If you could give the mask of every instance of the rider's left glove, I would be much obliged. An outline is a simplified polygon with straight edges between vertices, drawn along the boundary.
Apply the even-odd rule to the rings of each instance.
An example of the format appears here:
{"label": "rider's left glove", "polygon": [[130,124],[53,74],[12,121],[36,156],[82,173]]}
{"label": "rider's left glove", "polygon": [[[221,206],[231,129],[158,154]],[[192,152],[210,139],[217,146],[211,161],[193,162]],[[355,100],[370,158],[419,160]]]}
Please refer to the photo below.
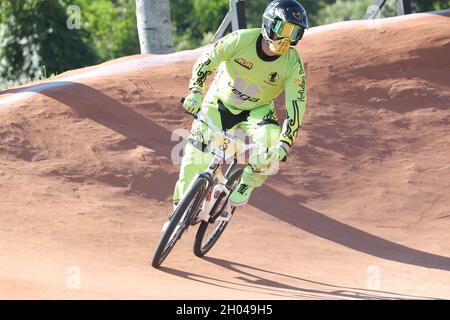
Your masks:
{"label": "rider's left glove", "polygon": [[183,103],[183,106],[187,112],[188,112],[195,115],[199,110],[201,108],[202,96],[201,92],[197,91],[191,91],[186,97]]}
{"label": "rider's left glove", "polygon": [[277,145],[273,146],[268,150],[267,157],[270,161],[275,161],[279,162],[285,159],[287,155],[287,151],[289,148],[286,143],[280,141]]}

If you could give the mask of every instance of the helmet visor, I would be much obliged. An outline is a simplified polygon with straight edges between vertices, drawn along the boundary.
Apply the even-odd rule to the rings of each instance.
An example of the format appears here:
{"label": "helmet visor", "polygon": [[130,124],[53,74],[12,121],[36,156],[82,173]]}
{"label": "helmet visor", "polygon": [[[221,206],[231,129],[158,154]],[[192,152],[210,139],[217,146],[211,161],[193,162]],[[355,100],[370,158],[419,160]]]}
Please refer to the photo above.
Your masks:
{"label": "helmet visor", "polygon": [[286,21],[277,20],[273,28],[273,30],[278,37],[283,38],[289,38],[292,42],[300,40],[303,34],[304,30],[304,28],[291,23]]}

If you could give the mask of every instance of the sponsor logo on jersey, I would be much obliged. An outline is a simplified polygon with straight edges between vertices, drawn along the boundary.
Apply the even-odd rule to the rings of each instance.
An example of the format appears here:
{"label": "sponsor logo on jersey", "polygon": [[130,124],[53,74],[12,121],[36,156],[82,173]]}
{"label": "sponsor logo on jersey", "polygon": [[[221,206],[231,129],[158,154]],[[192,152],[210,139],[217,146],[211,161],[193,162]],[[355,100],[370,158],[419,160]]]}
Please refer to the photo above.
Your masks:
{"label": "sponsor logo on jersey", "polygon": [[245,60],[246,59],[240,58],[236,58],[234,61],[245,68],[249,70],[251,70],[252,69],[254,64]]}
{"label": "sponsor logo on jersey", "polygon": [[235,87],[233,86],[231,82],[228,83],[228,84],[232,89],[232,91],[239,100],[245,101],[256,102],[260,100],[260,99],[249,95],[242,92]]}
{"label": "sponsor logo on jersey", "polygon": [[271,72],[268,77],[268,81],[265,80],[264,82],[270,85],[275,86],[279,79],[279,74],[276,72]]}
{"label": "sponsor logo on jersey", "polygon": [[304,77],[303,76],[302,80],[298,79],[295,80],[295,84],[299,87],[298,94],[298,100],[302,101],[302,102],[306,100],[306,81]]}
{"label": "sponsor logo on jersey", "polygon": [[295,80],[295,84],[299,87],[299,91],[298,92],[299,96],[298,99],[303,102],[306,101],[306,83],[305,72],[304,67],[300,59],[298,59],[299,69],[299,74],[300,78],[298,78]]}

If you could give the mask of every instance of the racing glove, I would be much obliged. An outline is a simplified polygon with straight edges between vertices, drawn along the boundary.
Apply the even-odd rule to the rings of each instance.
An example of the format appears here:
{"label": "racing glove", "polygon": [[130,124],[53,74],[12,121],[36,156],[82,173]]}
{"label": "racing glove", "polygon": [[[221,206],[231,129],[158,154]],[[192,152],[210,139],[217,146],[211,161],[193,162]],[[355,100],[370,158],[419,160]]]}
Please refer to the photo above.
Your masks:
{"label": "racing glove", "polygon": [[285,160],[285,159],[287,155],[287,151],[289,148],[286,143],[280,141],[277,145],[273,146],[268,150],[267,157],[268,160],[273,161],[279,162]]}
{"label": "racing glove", "polygon": [[201,92],[197,91],[191,91],[186,97],[183,103],[183,106],[187,112],[195,115],[200,109],[201,108],[202,96]]}

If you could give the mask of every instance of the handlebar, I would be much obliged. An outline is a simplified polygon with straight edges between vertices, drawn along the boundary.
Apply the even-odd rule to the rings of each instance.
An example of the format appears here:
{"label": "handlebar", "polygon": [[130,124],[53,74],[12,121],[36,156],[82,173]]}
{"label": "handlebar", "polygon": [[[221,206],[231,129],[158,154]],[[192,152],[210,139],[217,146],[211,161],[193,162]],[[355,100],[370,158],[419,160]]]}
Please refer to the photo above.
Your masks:
{"label": "handlebar", "polygon": [[[192,116],[196,119],[197,119],[197,115],[192,113],[190,113],[186,111],[185,112],[185,113]],[[185,100],[185,99],[183,96],[180,100],[181,104],[183,104]]]}
{"label": "handlebar", "polygon": [[[196,121],[199,121],[206,125],[209,128],[215,132],[219,134],[224,136],[229,139],[233,142],[237,144],[241,143],[242,144],[244,145],[244,150],[248,150],[257,146],[256,144],[246,144],[240,140],[236,137],[228,133],[227,131],[219,129],[219,128],[212,124],[209,124],[199,117],[203,116],[201,115],[207,115],[202,111],[200,110],[197,114],[193,114],[186,111],[184,112],[189,115],[193,116]],[[185,100],[183,96],[179,101],[183,104]],[[288,157],[284,157],[281,161],[282,162],[286,162],[287,158]],[[266,148],[265,152],[267,153],[268,152],[268,148]]]}
{"label": "handlebar", "polygon": [[[206,115],[203,111],[200,110],[197,114],[193,114],[186,111],[184,112],[187,114],[193,116],[196,120],[201,122],[207,126],[209,128],[219,134],[224,136],[232,141],[237,143],[239,142],[243,143],[236,137],[224,130],[222,130],[214,125],[215,124],[210,124],[203,120],[206,118],[201,116],[203,115],[207,116]],[[185,99],[186,98],[181,98],[179,102],[184,103]]]}

